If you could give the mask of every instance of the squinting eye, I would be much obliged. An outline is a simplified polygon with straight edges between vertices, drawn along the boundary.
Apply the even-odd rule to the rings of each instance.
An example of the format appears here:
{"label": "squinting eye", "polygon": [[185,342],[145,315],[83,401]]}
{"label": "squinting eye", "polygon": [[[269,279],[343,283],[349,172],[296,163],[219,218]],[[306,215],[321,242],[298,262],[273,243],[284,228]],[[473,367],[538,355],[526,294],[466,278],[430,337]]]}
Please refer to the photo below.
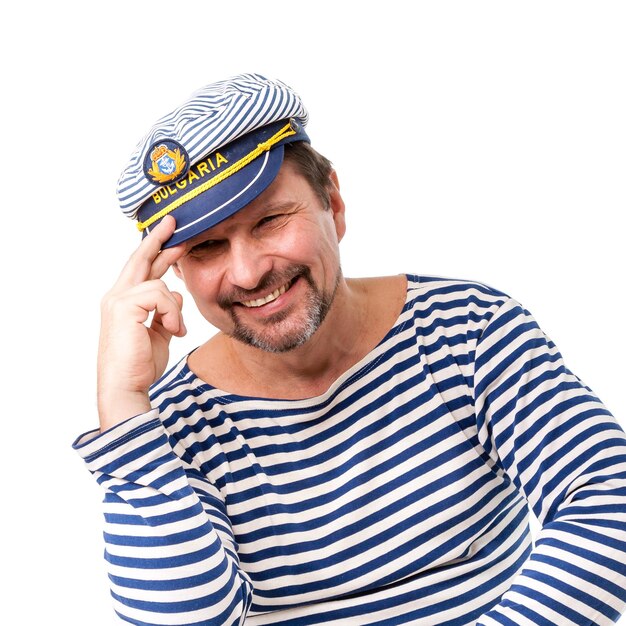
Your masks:
{"label": "squinting eye", "polygon": [[282,217],[282,214],[277,214],[273,215],[270,215],[265,217],[260,220],[258,224],[261,226],[276,220],[281,217]]}
{"label": "squinting eye", "polygon": [[189,250],[189,254],[194,255],[198,255],[210,253],[215,251],[220,247],[221,242],[216,240],[208,240],[197,244]]}

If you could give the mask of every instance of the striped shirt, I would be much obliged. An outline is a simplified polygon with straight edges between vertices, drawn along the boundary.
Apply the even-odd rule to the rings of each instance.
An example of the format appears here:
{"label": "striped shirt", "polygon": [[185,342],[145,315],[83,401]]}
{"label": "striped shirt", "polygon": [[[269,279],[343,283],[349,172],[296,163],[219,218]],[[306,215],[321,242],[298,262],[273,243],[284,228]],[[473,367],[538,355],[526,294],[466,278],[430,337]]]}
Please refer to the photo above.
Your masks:
{"label": "striped shirt", "polygon": [[[519,303],[483,283],[409,275],[406,302],[393,328],[370,353],[341,376],[322,396],[298,400],[262,399],[225,393],[200,380],[182,360],[152,386],[152,411],[126,421],[98,436],[88,432],[74,444],[105,492],[105,543],[114,607],[126,622],[144,625],[308,625],[323,624],[453,626],[577,625],[614,624],[626,606],[626,436],[592,391],[566,368],[556,347]],[[528,524],[530,509],[543,527],[533,543]]]}

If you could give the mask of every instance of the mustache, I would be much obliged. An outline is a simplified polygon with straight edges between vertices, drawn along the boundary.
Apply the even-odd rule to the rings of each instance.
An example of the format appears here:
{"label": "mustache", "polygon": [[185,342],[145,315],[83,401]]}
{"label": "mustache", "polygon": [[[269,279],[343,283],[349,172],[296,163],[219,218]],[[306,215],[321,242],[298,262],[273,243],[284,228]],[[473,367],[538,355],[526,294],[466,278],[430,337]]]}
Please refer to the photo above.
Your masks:
{"label": "mustache", "polygon": [[309,268],[304,265],[294,265],[284,270],[278,271],[270,271],[261,278],[255,288],[251,290],[236,288],[232,289],[229,293],[218,296],[217,303],[222,309],[227,310],[231,308],[234,304],[253,299],[263,293],[269,293],[287,283],[291,282],[297,277],[301,276],[311,283],[311,273]]}

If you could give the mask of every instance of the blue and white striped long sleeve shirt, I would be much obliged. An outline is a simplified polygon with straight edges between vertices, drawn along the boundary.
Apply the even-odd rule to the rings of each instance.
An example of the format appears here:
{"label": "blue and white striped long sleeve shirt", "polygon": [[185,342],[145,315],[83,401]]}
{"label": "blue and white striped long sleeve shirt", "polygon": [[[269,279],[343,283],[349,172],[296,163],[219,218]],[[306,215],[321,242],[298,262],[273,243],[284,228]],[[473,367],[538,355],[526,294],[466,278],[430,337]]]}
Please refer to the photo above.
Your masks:
{"label": "blue and white striped long sleeve shirt", "polygon": [[[125,621],[140,625],[312,625],[323,624],[451,626],[588,626],[614,624],[626,606],[626,435],[593,392],[566,368],[557,349],[523,307],[503,293],[479,283],[442,278],[409,276],[405,308],[379,345],[318,397],[296,400],[246,398],[219,390],[196,377],[183,359],[152,387],[152,412],[134,417],[102,434],[86,433],[74,445],[105,492],[105,542],[114,608]],[[542,527],[533,544],[528,522],[530,510]]]}

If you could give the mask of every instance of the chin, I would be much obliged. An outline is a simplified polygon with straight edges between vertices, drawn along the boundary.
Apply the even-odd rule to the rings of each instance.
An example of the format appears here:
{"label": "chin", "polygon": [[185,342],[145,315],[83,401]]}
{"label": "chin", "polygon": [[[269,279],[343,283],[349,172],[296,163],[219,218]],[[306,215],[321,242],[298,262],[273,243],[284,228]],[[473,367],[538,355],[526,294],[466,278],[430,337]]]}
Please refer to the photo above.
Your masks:
{"label": "chin", "polygon": [[233,309],[232,316],[234,323],[234,328],[231,334],[233,338],[245,344],[270,353],[283,353],[291,351],[307,343],[319,328],[324,320],[333,303],[339,281],[337,281],[333,290],[327,294],[322,294],[310,281],[304,305],[304,312],[300,315],[293,311],[282,312],[264,321],[262,327],[258,329],[248,326],[241,321]]}
{"label": "chin", "polygon": [[280,334],[273,332],[270,333],[256,332],[244,327],[238,327],[231,336],[235,339],[247,345],[261,350],[265,352],[277,354],[291,351],[305,344],[313,335],[319,327],[321,320],[319,324],[309,323],[298,332]]}

